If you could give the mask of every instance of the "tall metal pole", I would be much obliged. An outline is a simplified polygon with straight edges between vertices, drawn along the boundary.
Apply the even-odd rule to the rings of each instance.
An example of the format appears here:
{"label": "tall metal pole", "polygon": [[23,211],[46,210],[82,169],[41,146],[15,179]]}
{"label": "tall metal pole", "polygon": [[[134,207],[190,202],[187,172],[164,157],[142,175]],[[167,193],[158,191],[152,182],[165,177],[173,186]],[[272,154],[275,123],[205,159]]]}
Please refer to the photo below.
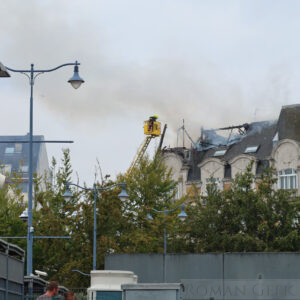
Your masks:
{"label": "tall metal pole", "polygon": [[34,74],[34,66],[35,65],[31,64],[30,81],[31,92],[30,93],[30,109],[29,142],[29,176],[28,199],[28,218],[27,241],[27,276],[30,276],[32,272],[32,257],[33,241],[32,218],[32,200],[33,172],[33,96]]}
{"label": "tall metal pole", "polygon": [[[182,220],[184,220],[186,217],[187,216],[185,212],[184,211],[184,204],[181,204],[172,209],[168,210],[166,209],[168,208],[164,208],[164,210],[158,210],[153,208],[149,208],[152,210],[158,213],[163,213],[164,215],[164,243],[163,262],[163,282],[166,282],[166,263],[167,245],[167,239],[166,220],[167,214],[174,211],[179,207],[181,206],[182,207],[182,211],[178,214],[178,217]],[[148,213],[147,216],[148,219],[151,220],[153,219],[150,213]]]}
{"label": "tall metal pole", "polygon": [[182,129],[183,133],[182,131],[183,137],[182,136],[183,141],[183,149],[185,144],[184,138],[185,132],[184,119],[183,120],[183,127],[182,125],[183,131]]}
{"label": "tall metal pole", "polygon": [[[78,67],[79,63],[77,61],[74,63],[69,63],[63,64],[51,69],[41,70],[34,70],[34,64],[31,64],[30,70],[18,70],[6,67],[7,70],[18,73],[22,73],[28,77],[30,82],[30,100],[29,137],[29,170],[28,193],[28,205],[27,238],[27,274],[29,277],[32,273],[33,263],[33,237],[34,230],[32,225],[33,195],[33,91],[34,81],[36,77],[41,74],[51,72],[66,66],[75,66],[74,70],[74,74],[72,78],[67,82],[71,83],[74,88],[78,88],[84,81],[80,77],[78,73]],[[21,143],[25,143],[22,140]],[[37,74],[34,76],[35,72]]]}
{"label": "tall metal pole", "polygon": [[96,237],[97,231],[97,187],[95,183],[94,185],[94,224],[93,241],[93,270],[96,270],[96,256],[97,250],[96,252],[97,242],[97,235]]}
{"label": "tall metal pole", "polygon": [[165,208],[164,213],[164,246],[163,263],[163,282],[166,282],[166,261],[167,245],[167,240],[166,225],[166,221],[167,211]]}
{"label": "tall metal pole", "polygon": [[88,188],[80,186],[80,185],[69,182],[67,183],[66,184],[66,191],[64,195],[62,196],[66,198],[66,199],[72,197],[72,195],[69,190],[69,186],[74,186],[86,191],[93,191],[94,193],[94,219],[93,240],[93,270],[96,270],[97,250],[97,201],[98,191],[106,191],[118,186],[122,186],[123,187],[122,191],[118,196],[122,201],[128,198],[128,196],[125,190],[125,185],[127,184],[123,182],[121,183],[117,183],[110,186],[105,187],[101,188],[97,188],[97,184],[95,183],[92,188]]}

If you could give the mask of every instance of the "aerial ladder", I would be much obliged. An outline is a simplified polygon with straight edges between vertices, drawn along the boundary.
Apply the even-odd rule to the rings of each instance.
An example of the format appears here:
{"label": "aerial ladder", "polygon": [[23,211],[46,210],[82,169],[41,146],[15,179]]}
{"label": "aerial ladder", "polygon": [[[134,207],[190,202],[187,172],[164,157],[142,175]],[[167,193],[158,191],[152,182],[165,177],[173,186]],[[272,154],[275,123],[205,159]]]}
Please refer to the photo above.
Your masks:
{"label": "aerial ladder", "polygon": [[161,123],[157,121],[158,117],[159,116],[153,115],[146,121],[144,121],[144,133],[146,136],[144,140],[140,146],[126,174],[129,175],[131,172],[137,165],[138,164],[145,153],[152,139],[161,136]]}

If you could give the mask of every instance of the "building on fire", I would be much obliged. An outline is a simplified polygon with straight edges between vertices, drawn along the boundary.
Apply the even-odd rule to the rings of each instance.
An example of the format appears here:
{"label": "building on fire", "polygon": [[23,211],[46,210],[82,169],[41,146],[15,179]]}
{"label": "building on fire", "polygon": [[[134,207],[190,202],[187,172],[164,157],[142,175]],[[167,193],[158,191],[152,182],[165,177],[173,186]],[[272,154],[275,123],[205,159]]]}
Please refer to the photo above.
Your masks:
{"label": "building on fire", "polygon": [[178,181],[178,198],[192,191],[193,186],[197,188],[199,194],[205,195],[206,191],[206,185],[213,179],[221,190],[230,188],[232,181],[238,173],[244,172],[249,164],[253,161],[252,171],[256,176],[260,175],[265,167],[273,166],[276,170],[278,178],[276,188],[281,189],[291,189],[296,190],[299,195],[300,179],[299,180],[300,164],[300,104],[295,104],[282,107],[278,120],[248,123],[242,125],[218,129],[219,130],[229,130],[229,137],[225,138],[214,130],[202,130],[201,136],[198,141],[192,144],[191,148],[179,147],[163,149],[163,159],[167,166],[171,168],[173,179]]}

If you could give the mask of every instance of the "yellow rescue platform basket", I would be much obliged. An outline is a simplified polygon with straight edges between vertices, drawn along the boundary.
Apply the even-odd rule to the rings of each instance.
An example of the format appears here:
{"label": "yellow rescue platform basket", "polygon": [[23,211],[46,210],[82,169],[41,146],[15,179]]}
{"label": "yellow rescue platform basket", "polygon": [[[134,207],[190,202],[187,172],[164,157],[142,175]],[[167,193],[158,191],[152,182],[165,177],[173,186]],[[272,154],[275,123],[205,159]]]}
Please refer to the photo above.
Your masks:
{"label": "yellow rescue platform basket", "polygon": [[161,134],[161,124],[160,122],[148,120],[149,121],[144,121],[144,134],[147,135],[156,136],[160,136]]}

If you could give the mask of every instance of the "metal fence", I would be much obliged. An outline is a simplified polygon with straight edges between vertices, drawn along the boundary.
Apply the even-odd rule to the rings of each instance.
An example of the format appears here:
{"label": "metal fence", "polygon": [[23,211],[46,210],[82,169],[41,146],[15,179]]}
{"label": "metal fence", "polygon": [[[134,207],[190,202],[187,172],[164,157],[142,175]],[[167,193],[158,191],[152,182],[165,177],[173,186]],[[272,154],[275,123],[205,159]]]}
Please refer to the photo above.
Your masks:
{"label": "metal fence", "polygon": [[75,296],[75,299],[78,300],[87,300],[88,298],[87,293],[87,289],[85,288],[70,288],[70,290],[74,292]]}
{"label": "metal fence", "polygon": [[19,300],[23,299],[23,294],[24,290],[23,285],[24,263],[24,256],[25,252],[17,246],[6,242],[0,239],[0,300]]}

